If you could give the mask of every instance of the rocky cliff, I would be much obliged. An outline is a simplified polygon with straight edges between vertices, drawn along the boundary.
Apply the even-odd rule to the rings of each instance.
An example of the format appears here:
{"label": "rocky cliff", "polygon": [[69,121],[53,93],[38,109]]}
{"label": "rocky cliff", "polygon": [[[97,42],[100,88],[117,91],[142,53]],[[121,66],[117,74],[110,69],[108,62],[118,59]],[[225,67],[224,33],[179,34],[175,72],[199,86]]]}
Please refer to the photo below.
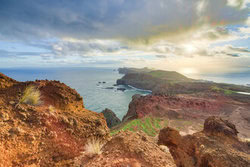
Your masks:
{"label": "rocky cliff", "polygon": [[188,131],[199,131],[203,125],[205,119],[210,116],[219,116],[223,118],[228,119],[236,124],[240,133],[239,136],[245,138],[250,138],[250,132],[249,128],[250,124],[250,101],[246,102],[240,102],[230,98],[231,97],[226,97],[216,93],[210,93],[209,95],[205,94],[196,94],[194,95],[186,94],[174,96],[162,95],[148,95],[146,96],[134,95],[131,102],[130,101],[129,108],[127,114],[123,118],[123,122],[136,119],[140,119],[147,116],[161,118],[161,120],[168,122],[168,125],[172,127],[177,128],[183,132],[188,134]]}
{"label": "rocky cliff", "polygon": [[125,69],[125,74],[122,78],[117,80],[117,85],[130,85],[137,88],[142,89],[151,90],[155,94],[166,94],[170,95],[183,94],[188,94],[204,92],[215,92],[223,94],[229,96],[236,99],[241,98],[236,92],[250,92],[250,88],[246,86],[230,84],[218,83],[206,81],[196,80],[187,77],[177,72],[173,71],[169,71],[157,70],[145,72],[141,72],[140,69]]}
{"label": "rocky cliff", "polygon": [[168,90],[172,90],[174,89],[180,91],[179,89],[183,90],[182,89],[183,85],[179,83],[183,83],[190,82],[193,80],[188,78],[181,74],[174,71],[167,71],[157,70],[146,72],[142,72],[134,70],[131,72],[127,72],[122,78],[117,80],[117,84],[120,85],[130,85],[137,88],[142,89],[150,90],[154,92],[158,92],[165,93],[170,91]]}
{"label": "rocky cliff", "polygon": [[[0,147],[0,167],[15,166],[71,166],[75,157],[79,156],[82,151],[84,151],[84,146],[89,138],[94,137],[106,140],[109,138],[109,132],[103,115],[88,110],[84,108],[83,101],[80,95],[74,90],[64,84],[57,81],[38,80],[33,82],[18,82],[0,73],[0,79],[1,83],[0,92]],[[38,91],[40,92],[40,103],[35,105],[20,103],[22,97],[26,89],[32,85]]]}
{"label": "rocky cliff", "polygon": [[229,122],[218,117],[209,117],[205,122],[203,131],[193,134],[194,135],[181,136],[177,130],[168,127],[160,131],[158,144],[162,144],[168,146],[173,157],[178,167],[246,167],[250,166],[250,147],[248,143],[240,141],[237,137],[238,132],[235,127],[235,125]]}

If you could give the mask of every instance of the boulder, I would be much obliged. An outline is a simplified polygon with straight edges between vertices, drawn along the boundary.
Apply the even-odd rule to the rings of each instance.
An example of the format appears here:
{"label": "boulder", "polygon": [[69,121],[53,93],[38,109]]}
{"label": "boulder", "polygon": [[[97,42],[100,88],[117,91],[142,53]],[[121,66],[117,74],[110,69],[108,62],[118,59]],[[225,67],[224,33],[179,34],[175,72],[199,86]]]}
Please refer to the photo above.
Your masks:
{"label": "boulder", "polygon": [[203,131],[193,134],[194,135],[181,136],[178,131],[168,127],[161,130],[159,135],[158,144],[161,145],[166,145],[169,149],[178,167],[216,167],[248,167],[250,164],[250,148],[248,144],[237,139],[237,130],[233,124],[229,122],[218,117],[209,117],[205,122]]}
{"label": "boulder", "polygon": [[124,92],[126,89],[127,88],[118,88],[116,89]]}
{"label": "boulder", "polygon": [[205,120],[204,127],[204,133],[208,134],[209,135],[216,135],[220,134],[227,137],[237,137],[238,132],[239,133],[236,128],[235,125],[226,120],[224,120],[219,117],[212,116]]}

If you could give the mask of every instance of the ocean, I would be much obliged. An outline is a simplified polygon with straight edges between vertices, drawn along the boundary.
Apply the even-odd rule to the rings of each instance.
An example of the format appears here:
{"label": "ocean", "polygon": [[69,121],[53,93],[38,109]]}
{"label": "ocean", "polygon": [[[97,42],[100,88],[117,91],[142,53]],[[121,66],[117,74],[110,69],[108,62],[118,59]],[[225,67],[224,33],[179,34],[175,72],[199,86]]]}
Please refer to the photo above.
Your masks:
{"label": "ocean", "polygon": [[[108,108],[115,112],[117,116],[121,119],[127,112],[129,103],[130,103],[134,94],[138,94],[145,95],[149,94],[150,92],[133,88],[134,87],[125,87],[126,91],[117,90],[118,87],[125,88],[122,86],[114,87],[114,89],[106,89],[107,87],[111,87],[115,84],[117,79],[121,78],[124,75],[119,74],[117,70],[109,68],[21,68],[6,68],[4,69],[0,69],[0,71],[6,75],[19,81],[24,81],[33,80],[39,79],[58,80],[77,90],[83,98],[84,104],[87,109],[97,112],[101,112],[106,108]],[[203,79],[218,82],[238,84],[243,85],[250,84],[250,72],[239,74],[212,75],[202,75],[193,78],[199,79]]]}
{"label": "ocean", "polygon": [[[119,87],[124,89],[124,86],[118,86],[116,87],[112,86],[117,82],[115,81],[124,75],[118,73],[118,71],[114,69],[104,68],[46,68],[39,68],[21,69],[15,68],[9,69],[0,69],[0,71],[6,75],[16,80],[21,81],[33,81],[37,79],[41,80],[43,79],[54,80],[58,80],[77,90],[77,91],[83,98],[84,104],[87,109],[97,112],[101,112],[106,108],[108,108],[115,112],[117,116],[121,119],[126,114],[128,110],[128,106],[131,101],[134,94],[138,94],[145,95],[150,93],[150,92],[132,88],[133,87],[125,87],[126,89],[124,92],[116,89]],[[115,87],[113,89],[105,89],[108,87]]]}
{"label": "ocean", "polygon": [[250,85],[250,70],[247,71],[235,73],[216,74],[202,74],[198,75],[190,76],[190,78],[197,79],[202,79],[210,81],[213,81],[219,83],[227,83],[241,85]]}

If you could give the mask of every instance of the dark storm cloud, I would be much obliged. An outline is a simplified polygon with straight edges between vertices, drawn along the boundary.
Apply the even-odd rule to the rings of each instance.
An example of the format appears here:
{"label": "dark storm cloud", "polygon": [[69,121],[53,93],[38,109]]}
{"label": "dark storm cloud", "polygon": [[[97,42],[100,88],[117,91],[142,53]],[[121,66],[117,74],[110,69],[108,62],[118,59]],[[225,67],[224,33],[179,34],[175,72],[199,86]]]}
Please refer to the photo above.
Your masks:
{"label": "dark storm cloud", "polygon": [[26,38],[34,36],[43,37],[57,36],[66,37],[88,37],[98,35],[98,32],[103,31],[107,25],[116,24],[118,17],[122,12],[126,12],[127,8],[130,10],[137,6],[137,3],[129,0],[124,3],[118,0],[69,0],[31,0],[17,1],[15,0],[1,0],[0,9],[0,19],[1,25],[0,32],[3,37]]}
{"label": "dark storm cloud", "polygon": [[148,37],[167,32],[173,32],[180,29],[184,29],[199,25],[204,22],[213,24],[224,23],[229,24],[233,22],[238,22],[246,20],[248,11],[247,9],[241,9],[228,6],[226,0],[190,0],[188,1],[180,0],[95,0],[0,0],[0,39],[19,39],[24,40],[34,38],[66,37],[83,39],[84,38],[127,38]]}

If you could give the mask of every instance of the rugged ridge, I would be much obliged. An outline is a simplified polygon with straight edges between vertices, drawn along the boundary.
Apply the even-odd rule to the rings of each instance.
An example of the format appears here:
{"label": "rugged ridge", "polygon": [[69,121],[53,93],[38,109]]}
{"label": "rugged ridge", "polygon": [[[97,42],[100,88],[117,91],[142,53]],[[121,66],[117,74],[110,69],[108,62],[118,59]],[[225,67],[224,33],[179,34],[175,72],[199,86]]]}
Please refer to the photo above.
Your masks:
{"label": "rugged ridge", "polygon": [[[123,117],[122,121],[124,122],[136,119],[140,119],[146,117],[146,116],[157,117],[167,121],[171,127],[178,128],[185,133],[191,129],[194,131],[199,131],[205,119],[210,116],[219,116],[229,120],[236,124],[240,133],[239,136],[245,138],[250,138],[249,124],[250,116],[249,117],[250,105],[250,101],[246,102],[239,102],[235,100],[217,93],[210,93],[209,95],[205,94],[193,94],[195,95],[186,94],[173,96],[163,95],[150,95],[144,96],[138,95],[134,95],[131,102],[130,101],[129,108],[127,114]],[[185,125],[182,123],[186,123]]]}
{"label": "rugged ridge", "polygon": [[[83,150],[87,140],[92,137],[96,137],[106,141],[109,137],[109,130],[102,114],[95,113],[84,108],[82,97],[77,92],[66,85],[57,81],[38,80],[33,82],[18,82],[1,74],[0,103],[0,150],[0,166],[26,166],[30,165],[37,166],[61,166],[66,165],[71,166],[75,157],[79,156]],[[41,93],[41,104],[36,106],[25,104],[20,104],[19,101],[20,97],[25,89],[29,84],[35,86]]]}
{"label": "rugged ridge", "polygon": [[8,77],[2,73],[0,73],[0,90],[2,88],[6,88],[12,86],[14,84],[19,83],[17,81],[13,79]]}
{"label": "rugged ridge", "polygon": [[140,69],[126,68],[121,71],[125,71],[124,76],[120,79],[116,80],[118,85],[130,85],[136,88],[150,90],[155,94],[166,94],[170,95],[183,94],[188,94],[205,92],[209,93],[211,92],[215,92],[230,96],[235,99],[240,99],[247,100],[243,97],[236,93],[237,91],[242,92],[250,92],[250,88],[246,86],[230,84],[222,83],[217,83],[209,81],[201,80],[197,80],[189,78],[175,71],[166,71],[160,70],[146,71],[146,72]]}
{"label": "rugged ridge", "polygon": [[248,167],[250,164],[250,148],[248,144],[239,140],[237,137],[237,130],[235,129],[235,125],[229,122],[218,117],[209,117],[205,122],[203,131],[193,134],[194,135],[181,136],[177,130],[168,127],[163,129],[160,131],[158,144],[162,144],[168,146],[173,157],[178,167],[226,167]]}

